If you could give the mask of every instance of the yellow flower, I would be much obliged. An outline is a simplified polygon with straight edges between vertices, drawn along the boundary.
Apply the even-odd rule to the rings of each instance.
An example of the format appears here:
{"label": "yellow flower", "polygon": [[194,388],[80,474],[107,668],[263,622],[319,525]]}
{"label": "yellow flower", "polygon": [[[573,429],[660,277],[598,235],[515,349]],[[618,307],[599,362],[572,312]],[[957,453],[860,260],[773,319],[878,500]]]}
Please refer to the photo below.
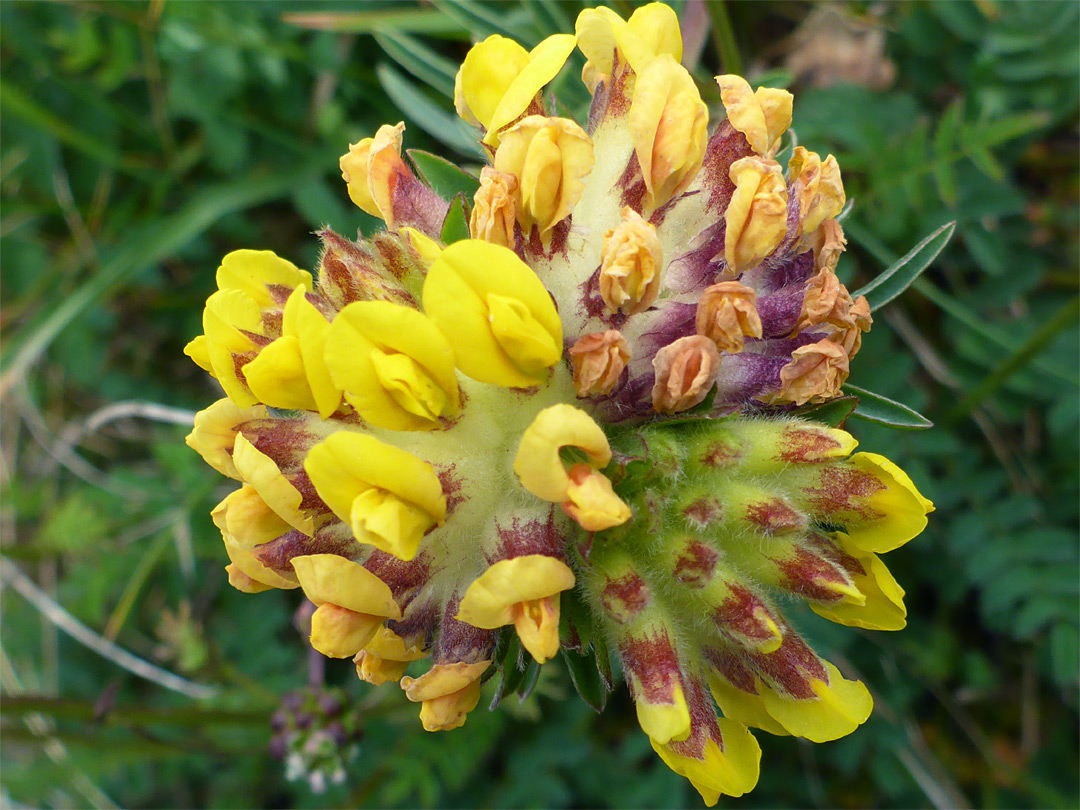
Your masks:
{"label": "yellow flower", "polygon": [[530,387],[542,382],[547,372],[562,356],[562,324],[546,289],[530,268],[509,249],[492,244],[471,240],[456,243],[447,248],[432,265],[424,282],[423,295],[424,309],[452,347],[457,367],[473,379],[508,387]]}
{"label": "yellow flower", "polygon": [[460,662],[445,664],[436,664],[426,673],[418,678],[402,677],[400,684],[411,702],[422,702],[420,718],[426,731],[452,730],[464,725],[468,713],[478,705],[480,694],[480,677],[491,664],[490,659],[473,663]]}
{"label": "yellow flower", "polygon": [[386,618],[398,619],[402,615],[387,585],[361,565],[333,554],[316,554],[294,557],[292,564],[305,595],[317,607],[311,619],[311,645],[327,657],[351,658],[373,638],[378,628]]}
{"label": "yellow flower", "polygon": [[559,646],[559,593],[574,586],[575,578],[570,568],[560,560],[543,555],[534,554],[495,562],[469,586],[460,604],[456,618],[480,628],[494,629],[513,623],[522,644],[539,663],[544,663],[557,653]]}
{"label": "yellow flower", "polygon": [[351,528],[357,541],[370,544],[403,560],[410,560],[415,556],[422,537],[432,527],[442,523],[446,515],[446,502],[439,480],[431,466],[405,451],[367,435],[338,431],[308,451],[304,467],[319,495],[336,516]]}
{"label": "yellow flower", "polygon": [[707,137],[708,111],[690,74],[669,55],[662,55],[651,61],[638,76],[629,117],[629,126],[641,171],[649,196],[648,210],[658,208],[686,189],[696,176],[702,165]]}
{"label": "yellow flower", "polygon": [[491,147],[499,146],[502,129],[516,120],[527,111],[542,88],[556,76],[575,46],[575,38],[571,35],[556,34],[547,38],[529,52],[513,41],[498,35],[493,35],[474,46],[466,57],[460,72],[460,104],[456,105],[460,115],[466,111],[486,129],[484,143]]}
{"label": "yellow flower", "polygon": [[325,340],[324,357],[330,378],[344,393],[345,400],[372,424],[395,430],[427,430],[439,427],[441,419],[457,414],[459,395],[451,346],[433,322],[416,310],[386,301],[363,301],[346,305],[330,325]]}
{"label": "yellow flower", "polygon": [[414,646],[407,646],[405,640],[384,625],[377,629],[375,636],[354,657],[358,678],[373,685],[380,685],[386,682],[399,680],[411,662],[425,657],[426,653]]}
{"label": "yellow flower", "polygon": [[846,199],[837,162],[831,154],[823,162],[818,154],[797,145],[789,162],[789,180],[800,205],[801,227],[804,233],[810,233],[817,229],[822,222],[838,215],[843,209]]}
{"label": "yellow flower", "polygon": [[668,54],[677,62],[681,60],[683,43],[678,18],[670,7],[660,3],[652,3],[636,9],[626,21],[606,7],[582,10],[576,21],[575,28],[578,46],[587,59],[582,77],[591,92],[612,73],[616,51],[639,75],[656,56]]}
{"label": "yellow flower", "polygon": [[248,483],[275,513],[291,526],[309,537],[314,533],[314,520],[302,506],[303,496],[296,487],[282,472],[274,461],[258,449],[242,434],[237,434],[234,444],[232,459],[242,481]]}
{"label": "yellow flower", "polygon": [[721,91],[721,99],[727,113],[728,120],[735,129],[743,134],[752,150],[762,158],[769,158],[778,150],[781,136],[790,126],[792,118],[793,96],[788,91],[770,88],[760,88],[754,92],[742,77],[729,74],[716,77]]}
{"label": "yellow flower", "polygon": [[544,235],[569,215],[580,198],[586,178],[592,170],[594,159],[592,142],[582,128],[568,119],[530,115],[504,131],[494,160],[494,167],[499,173],[512,175],[518,180],[514,198],[517,218],[526,237],[535,224]]}
{"label": "yellow flower", "polygon": [[629,206],[622,210],[622,220],[617,227],[606,232],[604,238],[599,284],[600,293],[609,310],[632,314],[647,310],[655,301],[660,289],[663,252],[655,227],[644,219]]}
{"label": "yellow flower", "polygon": [[370,215],[383,219],[388,227],[394,227],[393,202],[394,191],[402,175],[411,176],[411,172],[405,165],[400,155],[402,146],[402,134],[405,128],[405,123],[401,122],[394,126],[386,125],[381,126],[374,137],[365,139],[349,146],[349,152],[341,157],[339,163],[343,179],[347,185],[350,198],[356,205]]}
{"label": "yellow flower", "polygon": [[230,398],[223,398],[195,415],[193,431],[186,437],[186,444],[200,454],[206,463],[221,474],[239,481],[241,476],[232,460],[232,452],[240,426],[247,422],[268,417],[268,411],[264,405],[256,405],[245,408],[238,407]]}
{"label": "yellow flower", "polygon": [[263,348],[252,361],[243,366],[243,373],[250,389],[259,401],[276,408],[315,410],[325,419],[332,415],[341,403],[342,393],[333,383],[323,356],[324,346],[331,325],[306,297],[306,287],[302,284],[295,288],[285,304],[282,321],[282,336]]}

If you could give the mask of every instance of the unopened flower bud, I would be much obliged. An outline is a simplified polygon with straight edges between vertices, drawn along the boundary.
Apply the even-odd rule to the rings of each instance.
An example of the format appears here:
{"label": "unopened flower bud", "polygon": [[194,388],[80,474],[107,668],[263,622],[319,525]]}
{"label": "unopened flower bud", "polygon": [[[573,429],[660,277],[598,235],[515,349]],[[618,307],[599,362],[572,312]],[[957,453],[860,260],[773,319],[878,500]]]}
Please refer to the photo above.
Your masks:
{"label": "unopened flower bud", "polygon": [[742,352],[745,336],[757,338],[762,337],[762,324],[756,308],[757,295],[755,291],[737,281],[724,281],[705,288],[698,305],[696,319],[696,331],[713,341],[719,350],[734,353]]}
{"label": "unopened flower bud", "polygon": [[497,171],[514,175],[519,180],[515,201],[517,219],[526,235],[535,224],[544,234],[569,215],[584,190],[584,179],[592,170],[594,161],[592,141],[582,128],[571,120],[533,115],[523,119],[500,134],[500,144],[495,156],[494,166]]}
{"label": "unopened flower bud", "polygon": [[729,175],[736,188],[726,211],[725,256],[729,273],[735,275],[758,264],[777,247],[786,234],[788,194],[786,185],[780,165],[774,161],[756,157],[747,157],[732,163]]}
{"label": "unopened flower bud", "polygon": [[654,358],[655,380],[652,395],[654,409],[661,413],[675,413],[689,409],[703,401],[716,380],[720,364],[720,355],[713,341],[701,334],[678,339],[660,350]]}
{"label": "unopened flower bud", "polygon": [[644,311],[654,303],[659,292],[663,262],[662,247],[655,227],[629,206],[622,209],[622,222],[615,228],[606,232],[604,239],[599,284],[601,296],[610,310],[632,314]]}
{"label": "unopened flower bud", "polygon": [[782,388],[777,398],[800,405],[812,400],[819,401],[831,398],[837,395],[849,372],[849,357],[843,347],[830,339],[824,339],[815,343],[800,347],[792,352],[792,360],[780,372]]}
{"label": "unopened flower bud", "polygon": [[667,53],[652,60],[638,76],[629,118],[630,129],[644,181],[649,194],[650,209],[658,208],[685,190],[697,175],[702,165],[707,138],[708,111],[690,74]]}
{"label": "unopened flower bud", "polygon": [[630,359],[630,350],[627,342],[618,330],[609,330],[602,333],[587,334],[578,339],[570,349],[569,353],[574,375],[574,387],[579,397],[607,395],[615,385]]}
{"label": "unopened flower bud", "polygon": [[470,232],[472,237],[503,246],[513,248],[515,243],[514,227],[516,216],[516,208],[514,196],[518,188],[518,181],[514,175],[498,171],[490,167],[484,167],[481,172],[480,185],[474,196],[474,204],[470,220]]}

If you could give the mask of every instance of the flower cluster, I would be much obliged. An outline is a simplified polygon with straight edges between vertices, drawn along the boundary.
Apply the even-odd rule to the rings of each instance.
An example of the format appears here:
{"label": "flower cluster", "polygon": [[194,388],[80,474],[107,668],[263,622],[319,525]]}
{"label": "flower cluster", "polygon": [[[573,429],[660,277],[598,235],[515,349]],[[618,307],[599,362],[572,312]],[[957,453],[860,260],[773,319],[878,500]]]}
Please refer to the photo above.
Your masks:
{"label": "flower cluster", "polygon": [[[353,659],[360,678],[374,685],[396,680],[429,731],[457,728],[479,702],[483,680],[520,663],[506,653],[510,627],[535,662],[586,656],[604,671],[613,652],[633,695],[640,724],[664,762],[691,781],[708,804],[755,787],[760,750],[748,727],[820,741],[851,733],[871,713],[870,693],[812,651],[779,611],[779,597],[798,597],[824,618],[861,628],[898,629],[906,622],[901,589],[878,558],[919,534],[932,507],[903,472],[882,456],[857,452],[850,434],[800,417],[799,407],[837,397],[872,317],[865,298],[853,299],[834,271],[845,241],[838,218],[846,201],[836,160],[785,143],[793,96],[728,75],[717,77],[725,115],[713,129],[695,82],[680,64],[682,38],[672,9],[654,2],[624,20],[604,7],[581,12],[574,33],[551,36],[530,51],[498,35],[474,45],[457,75],[457,113],[475,126],[489,159],[477,178],[444,164],[473,194],[456,198],[402,155],[404,124],[388,125],[348,149],[340,164],[350,199],[387,228],[357,243],[326,229],[317,279],[271,252],[243,250],[225,256],[189,356],[217,379],[227,396],[199,414],[188,441],[212,467],[241,484],[212,513],[225,541],[230,582],[244,592],[300,588],[312,603],[311,644],[326,656]],[[543,93],[576,47],[587,57],[582,78],[594,97],[586,122],[555,116]],[[571,617],[559,608],[570,597],[589,606]]]}

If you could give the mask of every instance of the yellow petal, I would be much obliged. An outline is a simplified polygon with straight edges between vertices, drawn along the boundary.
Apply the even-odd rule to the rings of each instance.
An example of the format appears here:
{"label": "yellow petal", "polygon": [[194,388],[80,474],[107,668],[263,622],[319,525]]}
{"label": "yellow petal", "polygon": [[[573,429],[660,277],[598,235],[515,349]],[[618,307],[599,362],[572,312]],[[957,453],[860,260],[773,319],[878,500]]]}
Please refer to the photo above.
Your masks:
{"label": "yellow petal", "polygon": [[491,664],[491,659],[473,663],[458,662],[445,664],[434,664],[431,669],[418,678],[404,677],[399,684],[411,702],[421,702],[452,694],[478,680]]}
{"label": "yellow petal", "polygon": [[399,661],[383,658],[370,652],[366,647],[356,654],[353,660],[360,680],[376,686],[392,681],[397,681],[403,676],[409,665],[410,661]]}
{"label": "yellow petal", "polygon": [[291,336],[283,336],[262,348],[256,358],[243,366],[243,372],[249,387],[258,400],[272,407],[289,410],[293,409],[316,410],[317,406],[306,378],[299,338]]}
{"label": "yellow petal", "polygon": [[[476,240],[462,240],[446,248],[430,268],[423,289],[424,310],[450,343],[458,369],[478,381],[511,387],[529,387],[538,384],[543,378],[535,372],[537,362],[547,356],[553,365],[561,357],[562,325],[549,293],[535,273],[508,248]],[[497,334],[489,302],[493,295],[520,303],[519,313],[528,312],[530,341],[508,339],[524,334],[505,326],[509,321],[505,305],[499,314],[501,334]],[[535,340],[548,340],[561,349],[558,356],[535,351]],[[546,338],[534,329],[539,326]]]}
{"label": "yellow petal", "polygon": [[380,216],[389,228],[394,227],[393,203],[394,193],[399,177],[411,175],[411,171],[405,165],[401,157],[402,141],[405,126],[402,121],[395,125],[382,125],[377,131],[370,148],[367,179],[369,191]]}
{"label": "yellow petal", "polygon": [[239,489],[233,492],[217,505],[211,513],[212,520],[221,531],[226,540],[234,542],[243,548],[248,549],[275,539],[290,530],[290,525],[274,513],[251,485],[245,484]]}
{"label": "yellow petal", "polygon": [[408,452],[364,434],[339,431],[312,448],[305,460],[305,468],[324,501],[344,521],[349,521],[353,498],[368,488],[377,487],[397,495],[402,499],[416,504],[437,518],[441,523],[446,513],[446,504],[439,479],[430,465]]}
{"label": "yellow petal", "polygon": [[394,430],[419,430],[439,427],[438,419],[457,413],[459,398],[452,347],[434,323],[417,310],[386,301],[365,301],[348,304],[329,326],[325,341],[324,358],[332,382],[368,422]]}
{"label": "yellow petal", "polygon": [[513,468],[525,489],[543,500],[559,503],[567,502],[571,482],[559,452],[562,447],[576,447],[586,451],[592,465],[600,470],[611,461],[611,450],[605,434],[598,424],[583,411],[566,404],[558,404],[542,410],[522,435]]}
{"label": "yellow petal", "polygon": [[778,147],[781,135],[791,124],[793,96],[788,91],[771,88],[761,88],[755,92],[751,90],[750,85],[740,76],[730,74],[716,77],[729,121],[736,130],[742,133],[753,151],[763,157],[770,157]]}
{"label": "yellow petal", "polygon": [[760,695],[744,691],[731,684],[723,676],[711,671],[707,673],[710,689],[717,704],[725,717],[748,726],[761,729],[777,736],[788,736],[789,734],[768,712]]}
{"label": "yellow petal", "polygon": [[775,161],[754,157],[747,157],[736,161],[730,166],[729,175],[736,187],[725,213],[725,246],[724,253],[729,273],[736,274],[756,266],[780,244],[787,231],[787,188],[781,168]]}
{"label": "yellow petal", "polygon": [[471,583],[460,603],[456,618],[481,629],[494,629],[514,622],[513,608],[516,604],[555,595],[574,586],[575,578],[570,568],[562,561],[546,555],[527,555],[495,562],[479,577]]}
{"label": "yellow petal", "polygon": [[625,27],[626,23],[618,14],[605,6],[593,9],[584,9],[576,18],[575,29],[578,46],[598,74],[607,75],[613,71],[613,58],[617,44],[616,39],[616,30]]}
{"label": "yellow petal", "polygon": [[490,129],[490,124],[497,108],[518,75],[529,61],[529,53],[518,43],[499,35],[492,35],[471,48],[461,67],[461,92],[465,106],[485,128]]}
{"label": "yellow petal", "polygon": [[342,392],[333,382],[325,360],[325,345],[331,325],[302,292],[294,292],[287,302],[284,313],[283,329],[288,334],[294,330],[299,342],[306,380],[318,412],[323,419],[327,419],[337,411],[342,401]]}
{"label": "yellow petal", "polygon": [[205,347],[214,375],[230,399],[242,408],[254,405],[257,401],[238,372],[235,355],[255,352],[258,346],[245,332],[261,334],[262,326],[261,315],[258,305],[244,292],[232,288],[213,293],[207,300],[203,315],[203,329],[206,340]]}
{"label": "yellow petal", "polygon": [[[224,536],[226,552],[232,564],[249,579],[263,586],[285,590],[298,588],[298,583],[288,579],[262,564],[254,555],[251,549],[246,549]],[[242,579],[238,578],[238,584],[244,584]]]}
{"label": "yellow petal", "polygon": [[254,580],[244,573],[236,563],[230,563],[225,569],[227,573],[229,585],[242,592],[251,594],[264,592],[272,589],[272,586]]}
{"label": "yellow petal", "polygon": [[522,645],[538,663],[542,664],[554,657],[558,652],[559,644],[560,596],[556,594],[551,596],[519,603],[513,607],[513,624]]}
{"label": "yellow petal", "polygon": [[425,269],[441,254],[442,249],[438,243],[415,228],[411,227],[402,227],[400,232],[408,241],[410,245],[419,257]]}
{"label": "yellow petal", "polygon": [[368,168],[371,146],[374,139],[369,137],[349,146],[349,151],[339,159],[339,166],[342,173],[342,178],[346,183],[349,196],[355,205],[365,212],[372,216],[381,218],[381,214],[370,192],[368,181]]}
{"label": "yellow petal", "polygon": [[[641,688],[634,688],[636,715],[640,726],[655,744],[663,745],[673,740],[684,740],[691,732],[691,717],[681,686],[675,683],[669,696],[671,702],[654,702],[644,699]],[[635,676],[631,673],[629,677],[636,682]]]}
{"label": "yellow petal", "polygon": [[511,123],[525,112],[540,90],[557,75],[576,44],[575,37],[569,34],[556,34],[548,37],[536,46],[528,55],[528,60],[511,82],[485,125],[488,131],[484,143],[494,146],[500,143],[499,130]]}
{"label": "yellow petal", "polygon": [[185,355],[189,356],[199,367],[213,375],[213,370],[205,335],[199,335],[189,342],[185,347],[183,351]]}
{"label": "yellow petal", "polygon": [[250,443],[242,434],[237,434],[233,451],[233,461],[242,479],[251,485],[271,509],[292,526],[307,536],[312,536],[314,532],[313,518],[301,509],[302,495],[285,477],[274,462]]}
{"label": "yellow petal", "polygon": [[817,742],[831,741],[850,734],[869,717],[874,703],[869,692],[861,682],[845,680],[833,664],[823,661],[829,679],[828,683],[816,679],[812,680],[812,687],[817,697],[810,699],[798,699],[781,694],[759,682],[758,687],[767,711],[791,734]]}
{"label": "yellow petal", "polygon": [[842,533],[833,533],[832,537],[844,552],[856,558],[864,569],[864,573],[851,575],[854,585],[865,597],[864,604],[858,605],[843,601],[830,604],[810,603],[811,609],[820,616],[844,625],[876,630],[897,630],[905,628],[907,611],[903,601],[904,591],[878,556],[859,549]]}
{"label": "yellow petal", "polygon": [[186,444],[200,454],[206,463],[221,474],[239,481],[241,477],[232,460],[232,451],[240,426],[246,422],[268,417],[268,411],[264,405],[241,408],[228,398],[223,398],[196,414],[192,431],[186,438]]}
{"label": "yellow petal", "polygon": [[316,609],[311,618],[310,642],[313,648],[325,656],[333,658],[353,658],[373,636],[383,620],[382,616],[359,613],[327,602]]}
{"label": "yellow petal", "polygon": [[872,475],[884,485],[884,489],[875,492],[867,500],[869,507],[881,515],[866,519],[857,516],[846,520],[846,530],[852,544],[867,552],[883,553],[895,549],[914,538],[924,530],[928,522],[926,515],[934,509],[932,502],[921,495],[905,472],[885,457],[870,453],[856,453],[848,461],[857,468]]}
{"label": "yellow petal", "polygon": [[414,558],[424,534],[436,524],[436,518],[424,510],[394,494],[378,488],[371,488],[362,492],[354,498],[349,522],[357,541],[372,545],[403,560],[409,561]]}
{"label": "yellow petal", "polygon": [[723,750],[711,739],[706,742],[700,757],[679,754],[669,745],[665,746],[651,740],[652,746],[662,759],[673,771],[689,780],[701,795],[707,806],[714,806],[721,795],[741,796],[753,789],[757,784],[760,772],[760,748],[754,737],[743,724],[725,718],[717,718],[723,741]]}
{"label": "yellow petal", "polygon": [[381,658],[393,661],[408,662],[423,659],[427,655],[421,648],[414,646],[407,647],[404,640],[395,632],[384,626],[379,628],[372,640],[365,647],[366,651]]}
{"label": "yellow petal", "polygon": [[663,3],[655,2],[636,9],[627,20],[626,28],[617,33],[619,44],[636,72],[640,74],[653,58],[666,54],[671,56],[675,62],[681,62],[683,47],[683,40],[677,15],[671,7]]}
{"label": "yellow petal", "polygon": [[539,376],[548,368],[558,362],[562,354],[562,343],[556,343],[556,339],[532,314],[525,303],[515,298],[491,293],[486,298],[491,329],[496,341],[506,354],[513,359],[516,366],[527,374]]}
{"label": "yellow petal", "polygon": [[332,604],[355,612],[396,619],[401,618],[401,611],[394,600],[389,586],[361,564],[333,554],[317,554],[293,557],[292,564],[306,597],[317,606]]}
{"label": "yellow petal", "polygon": [[456,692],[423,701],[420,713],[420,719],[425,730],[430,732],[451,730],[461,727],[466,722],[467,716],[479,703],[481,688],[479,680],[474,680]]}
{"label": "yellow petal", "polygon": [[686,189],[701,168],[707,137],[708,111],[690,74],[668,54],[652,60],[638,77],[630,111],[629,125],[642,175],[650,196],[651,208],[659,207]]}
{"label": "yellow petal", "polygon": [[614,493],[611,482],[605,475],[584,464],[574,464],[568,472],[567,500],[562,504],[563,511],[572,518],[587,531],[601,531],[627,522],[633,516],[630,508]]}
{"label": "yellow petal", "polygon": [[302,284],[312,290],[312,277],[310,273],[299,269],[292,263],[267,250],[239,250],[228,253],[224,258],[216,273],[217,284],[220,290],[239,290],[254,301],[259,308],[266,308],[274,304],[274,299],[268,288],[272,286],[281,286],[290,289]]}

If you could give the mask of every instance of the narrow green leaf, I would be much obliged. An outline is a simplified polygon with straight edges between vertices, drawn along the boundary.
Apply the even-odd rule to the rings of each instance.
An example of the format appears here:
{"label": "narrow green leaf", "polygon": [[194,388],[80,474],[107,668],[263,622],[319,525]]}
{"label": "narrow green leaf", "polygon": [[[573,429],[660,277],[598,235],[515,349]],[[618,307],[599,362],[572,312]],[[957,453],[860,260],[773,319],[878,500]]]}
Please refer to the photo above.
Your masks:
{"label": "narrow green leaf", "polygon": [[437,140],[464,155],[479,156],[483,154],[475,134],[467,124],[429,98],[396,70],[384,63],[376,66],[376,74],[380,83],[391,99],[404,114],[421,129]]}
{"label": "narrow green leaf", "polygon": [[929,266],[949,242],[955,230],[956,222],[950,222],[936,230],[920,242],[907,254],[880,274],[871,282],[853,293],[853,297],[866,296],[873,311],[880,309],[904,292]]}
{"label": "narrow green leaf", "polygon": [[495,33],[517,40],[527,48],[532,46],[538,40],[532,27],[524,23],[521,13],[510,13],[516,4],[504,4],[496,11],[492,6],[479,4],[473,0],[433,0],[433,4],[439,12],[454,20],[466,30],[481,38]]}
{"label": "narrow green leaf", "polygon": [[540,663],[530,657],[521,682],[516,689],[520,703],[524,703],[531,695],[538,681],[540,669]]}
{"label": "narrow green leaf", "polygon": [[458,194],[452,201],[441,230],[440,239],[447,245],[470,237],[469,222],[464,195]]}
{"label": "narrow green leaf", "polygon": [[794,412],[795,416],[808,419],[834,427],[842,427],[844,423],[854,412],[859,402],[858,398],[853,396],[841,396],[820,404],[808,405],[798,409]]}
{"label": "narrow green leaf", "polygon": [[602,713],[607,701],[608,691],[597,667],[596,658],[591,649],[587,655],[579,655],[575,653],[569,652],[564,649],[562,655],[568,669],[574,688],[585,703],[598,713]]}
{"label": "narrow green leaf", "polygon": [[479,180],[449,161],[428,152],[412,149],[407,152],[423,181],[445,199],[451,199],[459,194],[463,194],[467,200],[472,200],[479,185]]}
{"label": "narrow green leaf", "polygon": [[448,98],[453,98],[457,67],[453,62],[432,50],[417,39],[401,32],[376,30],[374,36],[381,48],[399,65],[413,76],[429,85],[437,92]]}
{"label": "narrow green leaf", "polygon": [[918,430],[933,427],[933,423],[913,409],[907,406],[880,395],[852,385],[844,385],[843,390],[847,393],[858,397],[858,405],[852,416],[896,428]]}

